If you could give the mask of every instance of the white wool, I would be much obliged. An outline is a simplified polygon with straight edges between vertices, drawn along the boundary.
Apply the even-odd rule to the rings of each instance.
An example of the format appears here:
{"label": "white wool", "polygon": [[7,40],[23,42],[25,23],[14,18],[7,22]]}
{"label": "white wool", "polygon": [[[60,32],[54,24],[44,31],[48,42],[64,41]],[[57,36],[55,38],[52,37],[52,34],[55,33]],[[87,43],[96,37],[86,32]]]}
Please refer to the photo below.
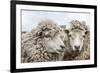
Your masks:
{"label": "white wool", "polygon": [[[77,20],[72,20],[70,26],[69,25],[68,30],[72,29],[73,28],[78,29],[76,27],[82,28],[83,29],[87,31],[88,31],[88,35],[87,33],[84,43],[83,44],[82,50],[83,49],[80,53],[76,55],[75,51],[74,53],[70,53],[70,52],[72,49],[72,47],[70,45],[69,40],[66,40],[65,43],[66,47],[68,50],[67,49],[64,57],[64,60],[81,60],[90,59],[90,29],[88,27],[90,26],[86,25],[86,23],[85,22],[81,22]],[[78,25],[77,26],[77,24],[78,24]],[[66,33],[66,35],[67,35],[67,34]],[[68,38],[69,38],[69,37],[68,36]]]}
{"label": "white wool", "polygon": [[[63,59],[64,51],[60,53],[55,53],[58,51],[55,51],[56,50],[62,50],[60,49],[59,48],[60,44],[64,46],[63,42],[60,40],[60,43],[59,41],[55,43],[52,45],[54,47],[55,47],[58,49],[52,48],[50,49],[54,49],[54,51],[55,52],[53,53],[48,52],[48,50],[47,45],[44,45],[48,43],[46,42],[45,42],[43,38],[47,37],[46,38],[46,40],[48,36],[49,37],[48,40],[54,40],[54,43],[55,41],[55,39],[54,39],[57,35],[61,35],[62,37],[66,36],[62,34],[62,35],[60,34],[65,32],[61,30],[61,29],[57,24],[50,20],[49,22],[49,20],[45,20],[45,21],[40,22],[38,26],[34,29],[32,29],[32,31],[28,33],[22,35],[22,47],[21,51],[22,49],[22,54],[21,58],[22,58],[21,62],[23,63],[28,62],[26,63],[31,62],[39,62],[54,61],[59,61]],[[51,45],[49,45],[50,47],[51,47]],[[57,44],[58,46],[56,46]],[[47,30],[49,31],[46,31]]]}

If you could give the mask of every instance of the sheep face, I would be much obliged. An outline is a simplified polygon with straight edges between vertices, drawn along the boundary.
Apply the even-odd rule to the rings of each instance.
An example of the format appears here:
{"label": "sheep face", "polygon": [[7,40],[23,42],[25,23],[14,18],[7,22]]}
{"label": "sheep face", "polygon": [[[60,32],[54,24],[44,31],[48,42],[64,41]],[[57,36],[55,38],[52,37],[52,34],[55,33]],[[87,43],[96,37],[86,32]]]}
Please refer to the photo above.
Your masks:
{"label": "sheep face", "polygon": [[88,31],[77,29],[72,29],[70,30],[66,30],[68,35],[70,46],[72,47],[72,51],[75,51],[80,52],[82,49],[84,42],[87,32]]}
{"label": "sheep face", "polygon": [[[44,45],[47,50],[47,52],[60,54],[61,53],[62,54],[65,50],[65,46],[63,40],[63,39],[65,35],[65,33],[64,35],[61,31],[57,31],[57,33],[55,30],[51,29],[46,29],[42,31],[41,31],[38,36],[40,36],[40,37],[42,40]],[[63,34],[60,34],[61,33]]]}
{"label": "sheep face", "polygon": [[61,35],[58,35],[53,38],[49,38],[49,37],[44,38],[45,44],[46,47],[48,52],[55,53],[59,53],[57,54],[64,52],[65,48],[65,46],[60,36]]}

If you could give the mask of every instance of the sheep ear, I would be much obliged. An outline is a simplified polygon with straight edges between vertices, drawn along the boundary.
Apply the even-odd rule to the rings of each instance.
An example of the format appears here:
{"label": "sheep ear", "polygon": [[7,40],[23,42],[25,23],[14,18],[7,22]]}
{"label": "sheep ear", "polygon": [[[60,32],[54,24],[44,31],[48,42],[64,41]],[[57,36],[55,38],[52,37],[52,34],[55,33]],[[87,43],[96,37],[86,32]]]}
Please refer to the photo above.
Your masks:
{"label": "sheep ear", "polygon": [[42,36],[42,32],[38,32],[37,35],[38,36]]}
{"label": "sheep ear", "polygon": [[89,32],[90,31],[85,31],[85,34],[88,34]]}
{"label": "sheep ear", "polygon": [[65,29],[65,31],[64,29],[65,33],[69,33],[69,30]]}

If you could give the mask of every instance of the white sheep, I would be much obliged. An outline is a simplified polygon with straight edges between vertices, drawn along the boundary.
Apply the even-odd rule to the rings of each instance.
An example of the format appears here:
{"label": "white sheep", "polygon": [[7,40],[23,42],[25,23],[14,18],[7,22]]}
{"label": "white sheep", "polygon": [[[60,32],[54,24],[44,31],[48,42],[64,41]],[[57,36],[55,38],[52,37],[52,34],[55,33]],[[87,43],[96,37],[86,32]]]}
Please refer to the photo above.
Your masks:
{"label": "white sheep", "polygon": [[57,24],[50,20],[47,20],[40,22],[37,27],[32,30],[32,31],[27,33],[23,35],[22,34],[22,39],[21,54],[21,62],[24,63],[35,62],[39,62],[54,61],[59,61],[63,60],[63,58],[65,50],[65,46],[63,41],[66,35],[65,36],[64,32]]}
{"label": "white sheep", "polygon": [[68,48],[68,51],[67,49],[64,57],[64,60],[83,60],[90,59],[90,31],[85,23],[86,22],[81,22],[77,20],[73,20],[72,22],[71,20],[70,28],[66,30],[65,30],[67,37],[68,35],[68,40],[65,41],[66,48]]}

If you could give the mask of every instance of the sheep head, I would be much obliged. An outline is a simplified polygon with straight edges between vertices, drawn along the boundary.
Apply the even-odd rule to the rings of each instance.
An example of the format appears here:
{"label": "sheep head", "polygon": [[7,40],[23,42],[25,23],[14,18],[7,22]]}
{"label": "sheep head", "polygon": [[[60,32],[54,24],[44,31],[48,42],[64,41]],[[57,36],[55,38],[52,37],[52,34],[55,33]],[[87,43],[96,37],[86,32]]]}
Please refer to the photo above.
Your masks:
{"label": "sheep head", "polygon": [[65,31],[61,30],[61,28],[54,22],[50,20],[46,20],[44,21],[43,21],[39,23],[36,35],[39,39],[42,39],[42,43],[45,48],[46,48],[47,52],[61,54],[64,52],[65,48],[64,42],[63,41],[63,37],[66,35],[62,34],[60,34],[64,32]]}
{"label": "sheep head", "polygon": [[86,37],[89,32],[88,30],[87,30],[83,27],[85,23],[84,24],[78,21],[79,20],[73,20],[75,21],[71,21],[71,27],[70,28],[65,30],[66,33],[68,37],[69,44],[72,48],[70,49],[74,52],[78,52],[78,53],[82,51],[82,48],[84,44],[84,41]]}

